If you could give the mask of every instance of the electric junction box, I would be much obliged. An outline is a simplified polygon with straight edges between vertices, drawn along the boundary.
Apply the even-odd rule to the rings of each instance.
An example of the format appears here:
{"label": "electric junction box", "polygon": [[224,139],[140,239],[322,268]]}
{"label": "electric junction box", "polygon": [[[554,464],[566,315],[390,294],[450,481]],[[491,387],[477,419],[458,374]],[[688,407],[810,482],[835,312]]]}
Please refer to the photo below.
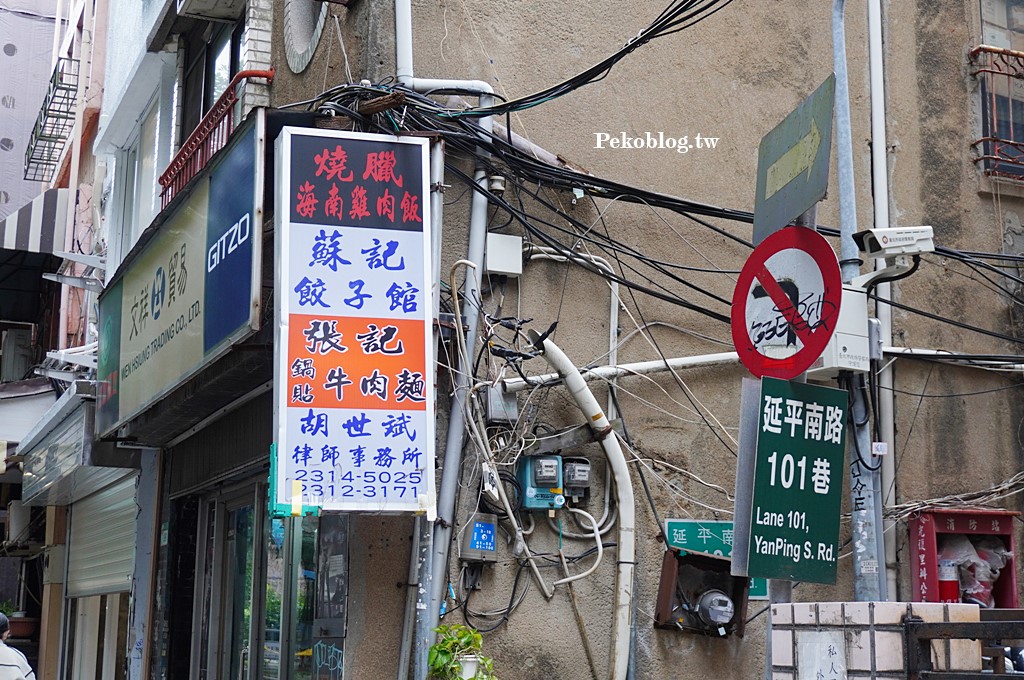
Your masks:
{"label": "electric junction box", "polygon": [[564,458],[563,478],[564,495],[576,503],[588,499],[591,483],[591,462],[585,458],[568,458]]}
{"label": "electric junction box", "polygon": [[502,387],[493,385],[488,387],[485,393],[486,405],[486,419],[488,425],[505,424],[512,424],[518,421],[519,416],[517,398],[515,393],[505,391]]}
{"label": "electric junction box", "polygon": [[521,456],[517,469],[517,478],[522,490],[522,506],[524,510],[533,511],[560,509],[565,503],[562,485],[562,457],[555,455],[542,455],[540,456]]}
{"label": "electric junction box", "polygon": [[840,371],[851,371],[864,373],[869,371],[871,355],[869,337],[867,293],[865,289],[849,285],[844,285],[840,309],[835,331],[822,354],[807,371],[807,378],[816,381],[828,380],[837,377]]}
{"label": "electric junction box", "polygon": [[470,523],[463,533],[463,539],[461,548],[460,559],[467,563],[496,563],[496,542],[497,518],[494,514],[478,513],[471,518]]}
{"label": "electric junction box", "polygon": [[489,232],[486,240],[485,273],[513,277],[520,277],[523,270],[522,237],[513,235]]}

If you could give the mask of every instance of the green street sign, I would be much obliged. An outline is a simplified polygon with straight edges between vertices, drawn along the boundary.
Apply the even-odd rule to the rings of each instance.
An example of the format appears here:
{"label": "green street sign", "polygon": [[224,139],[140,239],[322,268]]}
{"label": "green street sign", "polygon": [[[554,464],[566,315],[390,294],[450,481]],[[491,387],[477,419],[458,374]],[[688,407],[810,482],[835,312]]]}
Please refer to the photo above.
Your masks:
{"label": "green street sign", "polygon": [[[711,520],[668,519],[665,523],[665,536],[669,547],[731,558],[733,549],[733,521]],[[767,599],[768,595],[766,579],[757,578],[750,581],[749,599]]]}
{"label": "green street sign", "polygon": [[803,101],[777,126],[763,137],[759,146],[753,229],[754,244],[758,244],[771,233],[789,224],[798,216],[824,197],[827,189],[832,132],[835,80],[834,73],[813,93]]}
{"label": "green street sign", "polygon": [[748,576],[831,584],[835,584],[844,463],[844,450],[848,393],[842,390],[764,377],[761,384],[748,561]]}

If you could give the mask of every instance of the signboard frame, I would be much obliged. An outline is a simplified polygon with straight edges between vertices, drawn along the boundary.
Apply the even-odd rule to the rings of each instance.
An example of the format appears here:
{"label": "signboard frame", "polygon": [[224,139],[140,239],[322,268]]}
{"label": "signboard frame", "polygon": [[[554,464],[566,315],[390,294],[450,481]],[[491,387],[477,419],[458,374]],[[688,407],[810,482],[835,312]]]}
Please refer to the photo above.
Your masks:
{"label": "signboard frame", "polygon": [[[845,449],[849,394],[844,390],[766,377],[762,379],[758,416],[746,574],[751,577],[835,584],[839,547],[839,525],[845,473]],[[815,413],[815,420],[809,419],[807,413]],[[799,429],[802,439],[796,439]]]}
{"label": "signboard frame", "polygon": [[[265,204],[264,192],[267,132],[266,110],[258,108],[236,129],[228,143],[167,207],[160,212],[123,261],[98,301],[100,337],[98,360],[99,393],[97,399],[96,428],[99,438],[114,436],[117,430],[170,394],[230,351],[233,346],[255,334],[260,328],[262,281],[262,238]],[[204,347],[201,358],[124,412],[121,400],[123,367],[134,358],[124,355],[121,339],[121,327],[125,310],[125,279],[133,274],[133,267],[167,239],[171,224],[186,219],[185,213],[193,209],[193,203],[206,195],[208,203],[203,209],[205,217],[202,239],[208,243],[210,213],[209,196],[213,175],[235,159],[234,154],[252,135],[253,182],[248,242],[250,248],[248,310],[247,319],[221,337],[208,350]],[[206,266],[190,275],[203,275],[202,330],[189,331],[197,341],[206,343],[206,284],[210,254],[208,245],[201,259]],[[226,255],[231,237],[222,245]],[[163,341],[169,348],[174,335]],[[228,224],[225,234],[238,225]],[[223,234],[215,246],[219,250]],[[167,352],[179,360],[180,354]]]}
{"label": "signboard frame", "polygon": [[[275,290],[274,425],[274,439],[269,508],[276,517],[324,512],[424,513],[431,521],[436,514],[433,356],[431,224],[429,174],[429,140],[423,137],[386,135],[285,126],[277,140],[275,178]],[[297,440],[296,414],[307,407],[300,403],[293,407],[296,378],[292,356],[298,334],[307,333],[299,326],[292,328],[293,322],[310,323],[312,310],[304,311],[292,267],[301,253],[303,267],[309,259],[308,273],[320,286],[333,289],[329,304],[322,304],[314,321],[333,325],[347,346],[338,353],[343,358],[359,357],[357,364],[386,365],[390,357],[370,355],[351,332],[357,326],[365,328],[370,321],[397,326],[391,341],[393,348],[402,343],[416,348],[410,351],[408,361],[422,360],[422,392],[415,404],[399,404],[398,394],[378,395],[384,402],[368,404],[369,394],[362,389],[365,376],[353,372],[346,397],[338,392],[334,403],[327,407],[317,379],[310,377],[310,403],[315,405],[317,419],[323,413],[325,447],[334,446],[346,452],[332,461],[309,459],[322,474],[349,476],[347,490],[338,492],[343,487],[313,489],[291,473],[299,460],[289,458]],[[387,423],[372,422],[368,427],[377,429],[372,440],[354,441],[349,430],[337,431],[355,411],[361,419],[378,414],[390,419],[393,414],[419,414],[415,443],[423,458],[414,460],[412,473],[421,473],[416,483],[411,472],[407,477],[407,488],[417,487],[413,496],[381,496],[379,485],[370,501],[364,487],[383,481],[381,470],[376,470],[377,481],[371,483],[360,463],[341,462],[353,452],[338,442],[365,444],[372,450],[387,433]],[[394,268],[379,260],[372,265],[360,245],[370,240],[380,248],[386,242],[394,265],[400,260],[410,263],[413,273],[405,272],[401,278],[418,287],[418,307],[413,316],[404,317],[394,306],[384,311],[368,294],[367,310],[342,298],[370,290],[382,297],[372,286],[381,270]],[[418,198],[416,224],[405,225],[405,204],[401,223],[392,215],[390,224],[385,224],[379,203],[389,192],[376,196],[385,184],[406,200],[411,196]],[[352,261],[336,260],[336,268],[317,263],[301,248],[333,239],[341,244],[341,252]],[[361,178],[377,199],[377,215],[354,216],[352,198]],[[345,198],[342,213],[326,213],[326,203],[312,208],[305,216],[297,212],[300,202],[312,195],[320,202],[330,195],[335,201]],[[389,179],[370,178],[370,156],[390,154],[394,172]],[[347,267],[363,267],[366,288],[355,289],[350,278],[340,279]],[[303,162],[317,171],[301,178],[295,170]],[[412,168],[419,181],[403,181],[399,171]],[[329,154],[341,164],[321,176]],[[315,160],[306,156],[323,145]],[[313,357],[320,374],[320,359]],[[314,417],[314,407],[308,408],[310,418]],[[357,315],[344,306],[361,310]],[[326,430],[334,422],[334,434]],[[347,286],[338,286],[339,281],[347,281]]]}

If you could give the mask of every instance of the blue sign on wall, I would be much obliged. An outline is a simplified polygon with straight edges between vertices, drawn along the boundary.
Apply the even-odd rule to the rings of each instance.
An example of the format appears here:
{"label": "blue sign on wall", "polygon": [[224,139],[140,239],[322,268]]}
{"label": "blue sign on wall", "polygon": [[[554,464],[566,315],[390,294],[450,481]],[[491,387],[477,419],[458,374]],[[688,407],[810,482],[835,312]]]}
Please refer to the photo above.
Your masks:
{"label": "blue sign on wall", "polygon": [[208,216],[207,221],[204,351],[209,352],[243,323],[247,323],[251,312],[253,251],[254,241],[260,237],[262,231],[254,213],[254,203],[252,193],[239,189],[253,184],[256,173],[256,130],[254,125],[244,132],[244,137],[227,157],[211,172]]}
{"label": "blue sign on wall", "polygon": [[474,550],[495,551],[495,525],[488,522],[474,521],[469,547]]}

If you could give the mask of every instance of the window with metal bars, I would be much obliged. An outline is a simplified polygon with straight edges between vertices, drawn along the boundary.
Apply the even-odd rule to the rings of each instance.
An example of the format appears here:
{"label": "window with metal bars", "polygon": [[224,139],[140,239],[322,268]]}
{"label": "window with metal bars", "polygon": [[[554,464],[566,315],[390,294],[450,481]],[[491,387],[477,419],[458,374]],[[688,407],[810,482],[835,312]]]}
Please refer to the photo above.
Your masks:
{"label": "window with metal bars", "polygon": [[982,107],[981,137],[974,142],[976,161],[986,174],[1010,177],[1024,177],[1024,0],[980,0],[981,16],[982,44],[971,51],[971,73],[979,81]]}

